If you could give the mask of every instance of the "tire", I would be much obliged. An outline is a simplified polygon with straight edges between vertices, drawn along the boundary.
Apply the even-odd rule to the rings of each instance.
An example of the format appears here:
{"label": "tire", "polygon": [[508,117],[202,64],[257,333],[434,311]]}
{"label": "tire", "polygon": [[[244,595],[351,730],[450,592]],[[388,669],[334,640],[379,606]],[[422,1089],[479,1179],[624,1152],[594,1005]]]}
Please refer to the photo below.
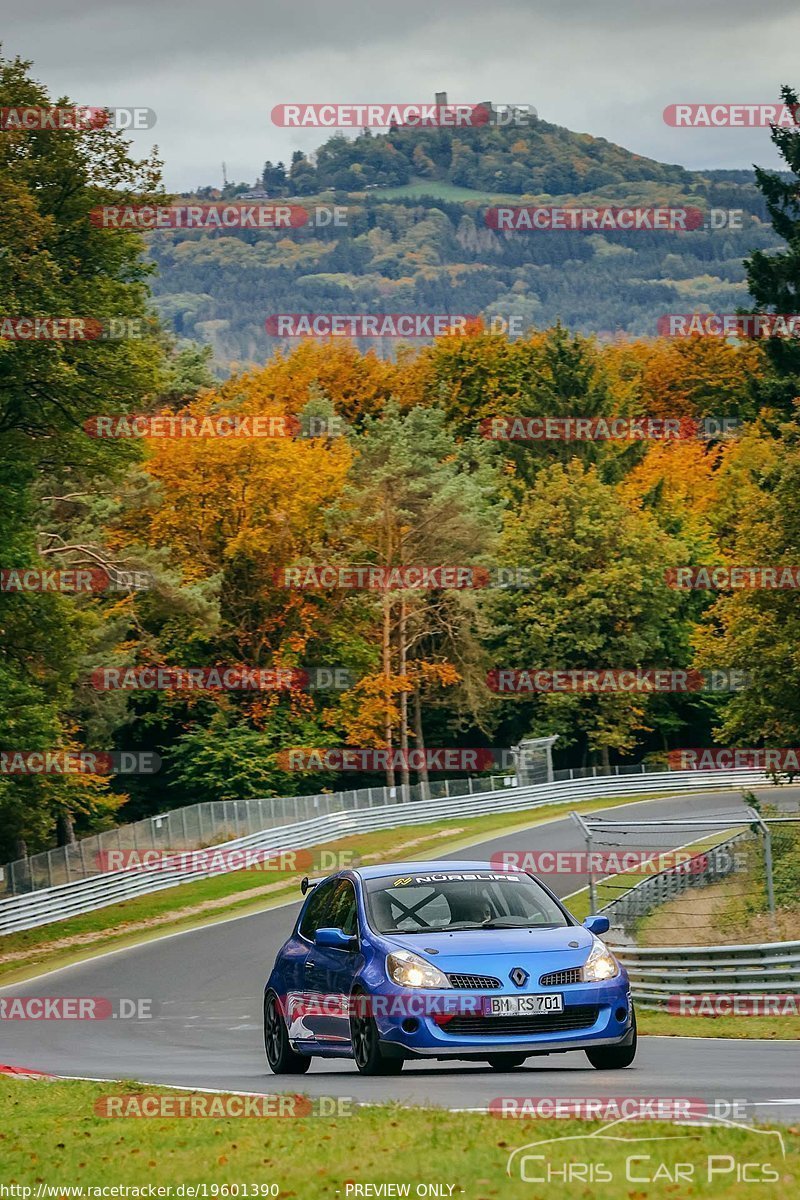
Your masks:
{"label": "tire", "polygon": [[[360,1007],[356,1004],[352,1006],[350,1021],[351,1043],[354,1061],[359,1072],[366,1075],[396,1075],[403,1069],[403,1057],[388,1057],[381,1051],[377,1026],[372,1016],[368,1013],[356,1011]],[[355,1000],[365,993],[354,993]]]}
{"label": "tire", "polygon": [[311,1065],[311,1057],[296,1053],[290,1046],[286,1025],[281,1012],[277,996],[274,992],[269,992],[264,1000],[264,1035],[266,1056],[271,1071],[276,1074],[305,1074]]}
{"label": "tire", "polygon": [[585,1050],[591,1066],[600,1070],[609,1070],[622,1069],[630,1066],[633,1062],[637,1052],[637,1031],[635,1011],[633,1011],[633,1036],[630,1045],[624,1045],[600,1047]]}
{"label": "tire", "polygon": [[500,1071],[505,1071],[512,1070],[522,1065],[526,1060],[527,1056],[523,1054],[505,1053],[499,1053],[488,1058],[489,1065],[494,1069]]}

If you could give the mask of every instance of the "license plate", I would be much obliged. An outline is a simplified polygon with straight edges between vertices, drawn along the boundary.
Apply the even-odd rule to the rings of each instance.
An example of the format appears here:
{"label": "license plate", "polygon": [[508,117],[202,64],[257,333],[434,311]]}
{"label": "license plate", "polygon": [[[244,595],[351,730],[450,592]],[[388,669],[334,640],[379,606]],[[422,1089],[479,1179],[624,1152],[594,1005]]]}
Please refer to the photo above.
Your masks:
{"label": "license plate", "polygon": [[494,1017],[524,1015],[534,1015],[563,1012],[563,995],[559,993],[497,997],[483,997],[483,1016]]}

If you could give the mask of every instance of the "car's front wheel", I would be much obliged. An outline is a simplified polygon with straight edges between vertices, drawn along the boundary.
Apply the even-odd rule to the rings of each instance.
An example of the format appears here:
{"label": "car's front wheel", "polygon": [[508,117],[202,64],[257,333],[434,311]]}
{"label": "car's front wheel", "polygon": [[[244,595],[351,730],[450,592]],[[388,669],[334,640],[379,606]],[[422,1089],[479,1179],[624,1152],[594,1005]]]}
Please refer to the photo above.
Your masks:
{"label": "car's front wheel", "polygon": [[365,997],[365,993],[354,993],[354,1002],[351,1007],[350,1026],[353,1057],[359,1072],[368,1075],[396,1075],[403,1069],[403,1057],[388,1057],[381,1050],[377,1025],[368,1011],[368,1004],[358,1003],[360,997]]}
{"label": "car's front wheel", "polygon": [[508,1053],[499,1053],[488,1058],[488,1062],[491,1067],[496,1070],[512,1070],[522,1065],[526,1060],[527,1055]]}
{"label": "car's front wheel", "polygon": [[288,1033],[277,996],[273,991],[264,996],[264,1036],[267,1061],[272,1072],[276,1074],[302,1074],[308,1071],[312,1057],[299,1054],[292,1049],[289,1042]]}
{"label": "car's front wheel", "polygon": [[634,1011],[632,1017],[633,1036],[629,1045],[597,1047],[585,1051],[592,1066],[599,1070],[619,1069],[626,1068],[632,1064],[637,1052],[637,1037],[636,1016]]}

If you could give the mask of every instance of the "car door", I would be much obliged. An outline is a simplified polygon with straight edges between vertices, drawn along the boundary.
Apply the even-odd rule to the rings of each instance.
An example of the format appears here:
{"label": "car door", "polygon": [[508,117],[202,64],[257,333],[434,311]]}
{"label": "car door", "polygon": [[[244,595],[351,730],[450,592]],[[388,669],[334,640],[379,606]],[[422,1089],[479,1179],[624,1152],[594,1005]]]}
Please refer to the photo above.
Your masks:
{"label": "car door", "polygon": [[330,925],[331,904],[339,880],[331,879],[320,884],[312,891],[302,912],[295,935],[287,944],[282,955],[286,992],[286,1020],[290,1038],[299,1042],[313,1040],[309,1011],[307,978],[313,967],[310,957],[314,947],[314,935],[318,927]]}
{"label": "car door", "polygon": [[[314,945],[309,952],[305,968],[307,1025],[316,1040],[336,1044],[350,1043],[349,1000],[354,978],[363,963],[363,958],[359,949],[348,950]],[[351,880],[344,878],[337,881],[330,903],[323,911],[324,919],[317,920],[315,928],[330,927],[341,929],[349,936],[358,936],[357,905],[355,887]]]}

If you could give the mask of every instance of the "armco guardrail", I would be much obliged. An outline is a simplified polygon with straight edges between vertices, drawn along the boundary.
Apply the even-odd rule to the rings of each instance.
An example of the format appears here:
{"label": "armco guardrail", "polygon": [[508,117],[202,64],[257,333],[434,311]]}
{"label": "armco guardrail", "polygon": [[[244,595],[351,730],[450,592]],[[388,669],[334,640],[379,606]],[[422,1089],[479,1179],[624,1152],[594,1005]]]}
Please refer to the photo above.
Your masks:
{"label": "armco guardrail", "polygon": [[[259,832],[223,843],[226,851],[252,849],[275,851],[302,849],[361,832],[498,812],[511,812],[594,798],[757,786],[771,782],[762,771],[744,770],[725,772],[662,772],[633,776],[615,776],[550,783],[463,796],[393,804],[357,810],[341,811]],[[91,911],[142,895],[225,872],[204,867],[195,871],[139,866],[107,873],[0,901],[0,934],[28,929]]]}
{"label": "armco guardrail", "polygon": [[754,996],[800,994],[800,941],[764,944],[696,947],[637,947],[616,951],[631,977],[633,998],[643,1007],[664,1007],[670,997],[693,996],[747,995]]}

